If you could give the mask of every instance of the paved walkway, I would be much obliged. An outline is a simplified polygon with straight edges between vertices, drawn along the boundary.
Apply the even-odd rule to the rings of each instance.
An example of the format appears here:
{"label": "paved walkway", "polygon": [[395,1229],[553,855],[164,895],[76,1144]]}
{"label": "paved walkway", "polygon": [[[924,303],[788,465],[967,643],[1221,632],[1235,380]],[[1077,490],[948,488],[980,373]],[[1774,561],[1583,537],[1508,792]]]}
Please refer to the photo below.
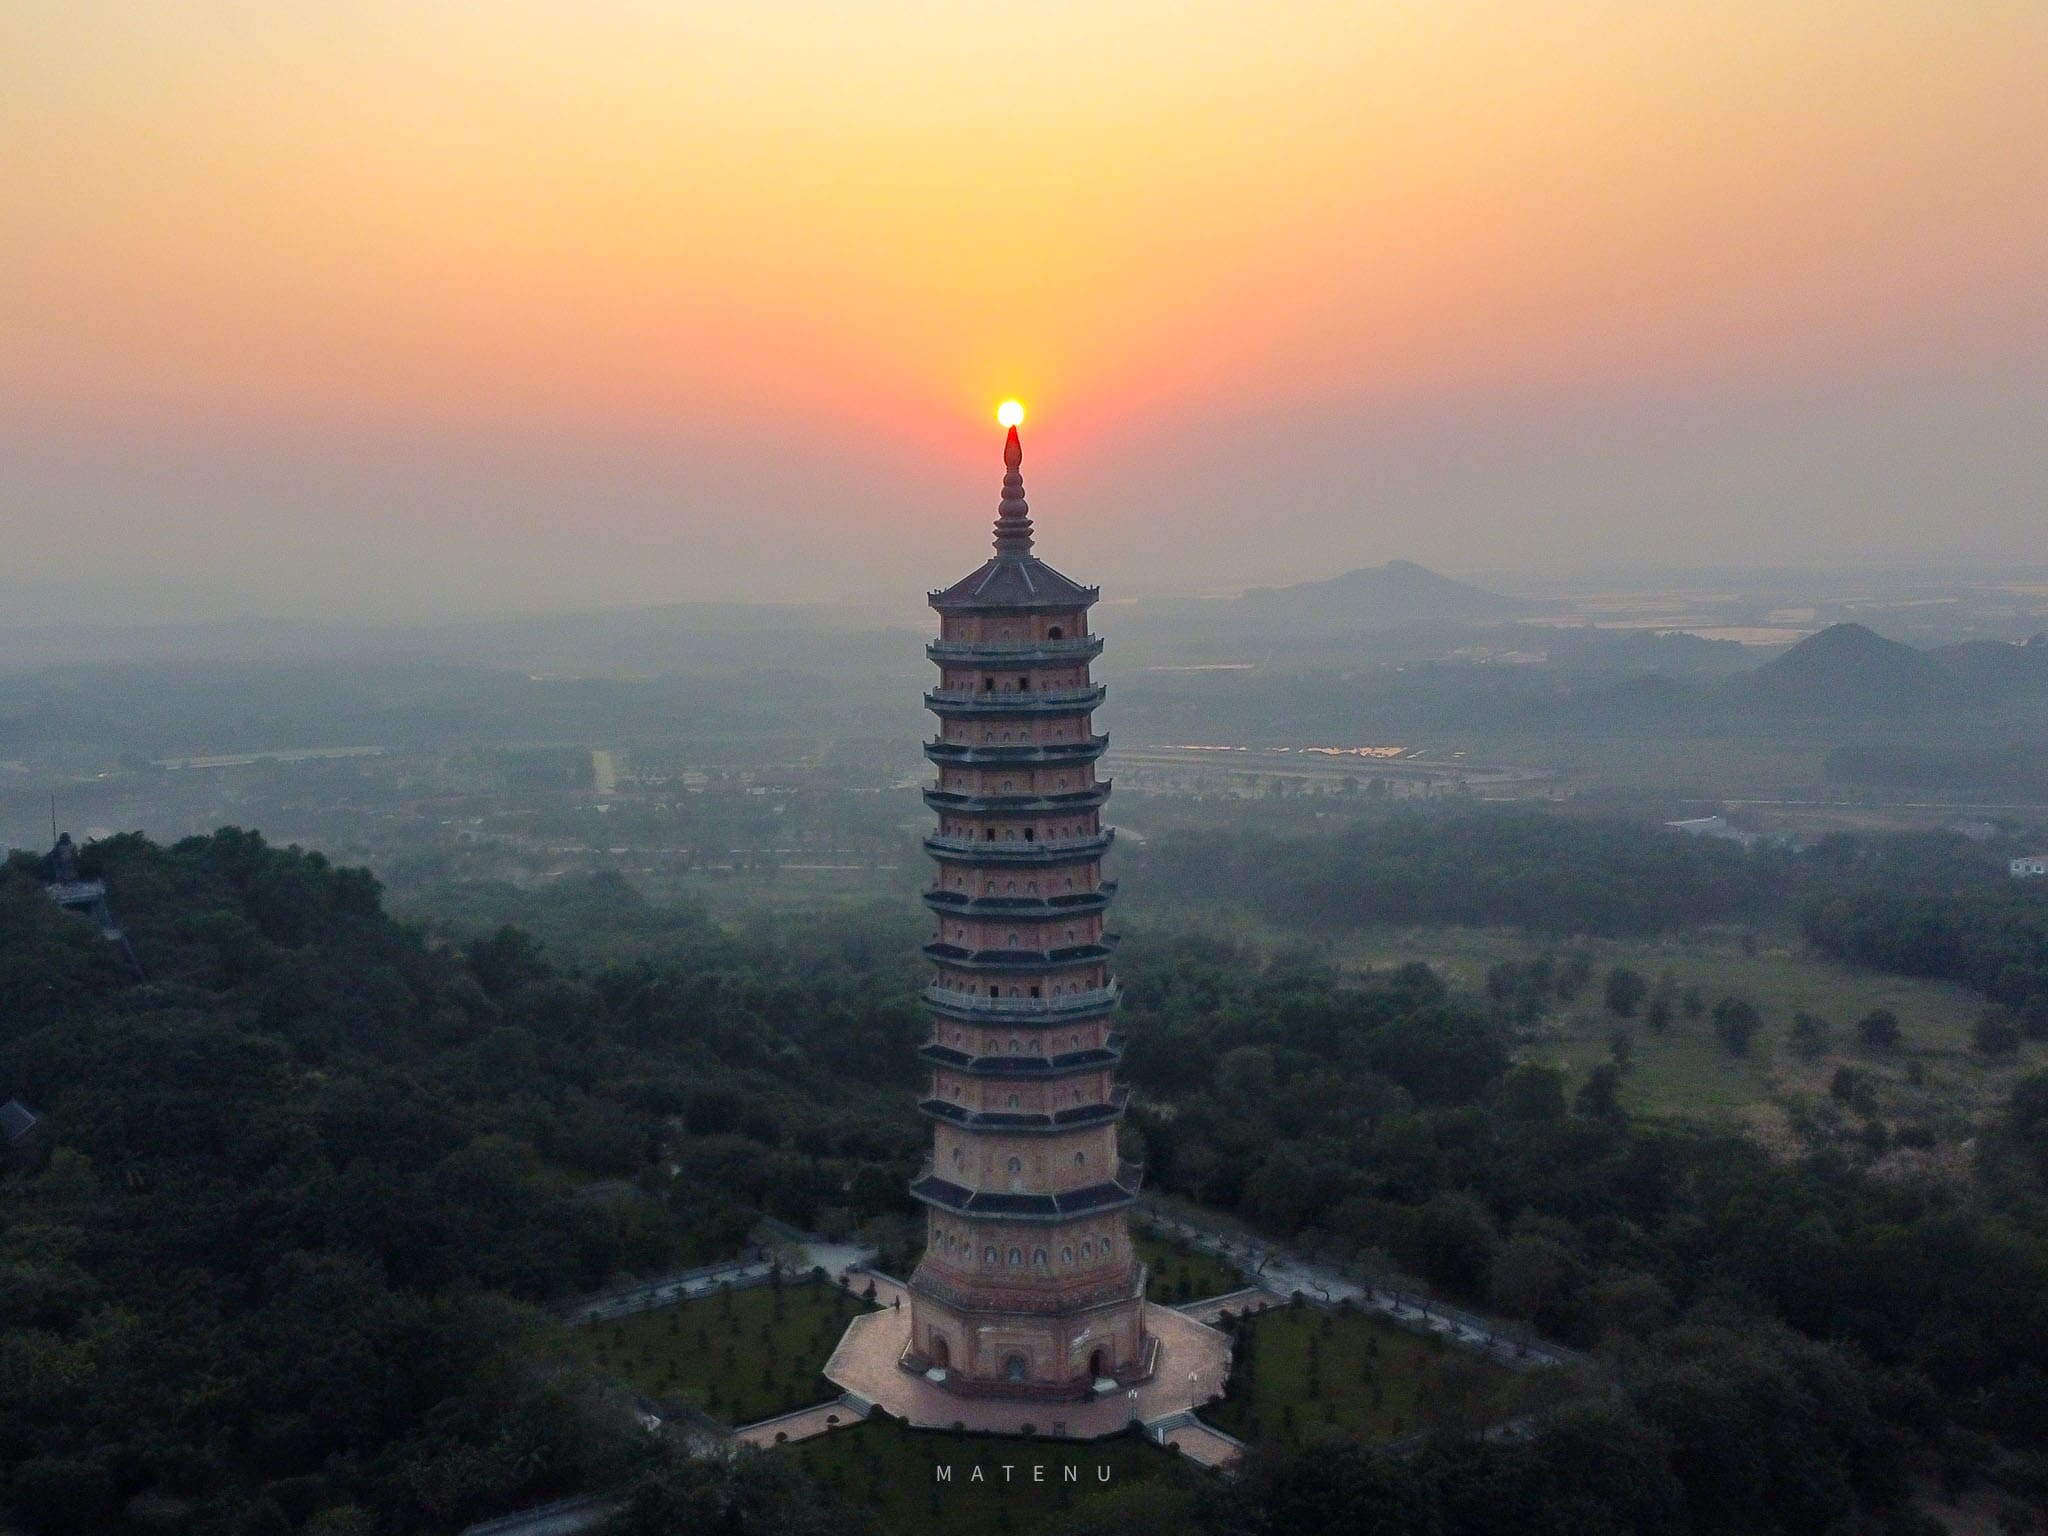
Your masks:
{"label": "paved walkway", "polygon": [[[582,1298],[564,1311],[564,1320],[571,1325],[611,1320],[714,1293],[723,1285],[742,1285],[766,1281],[773,1267],[772,1259],[741,1260],[660,1276],[646,1282]],[[785,1274],[794,1281],[820,1267],[835,1281],[841,1273],[865,1264],[874,1257],[874,1249],[852,1244],[817,1240],[791,1245],[801,1253],[800,1260],[785,1266]]]}
{"label": "paved walkway", "polygon": [[843,1398],[738,1428],[733,1432],[732,1441],[765,1449],[781,1443],[791,1443],[824,1434],[833,1429],[861,1421],[867,1414]]}
{"label": "paved walkway", "polygon": [[1448,1341],[1483,1353],[1511,1369],[1527,1369],[1583,1362],[1576,1352],[1529,1337],[1524,1329],[1486,1319],[1432,1300],[1353,1280],[1336,1267],[1246,1236],[1199,1227],[1164,1211],[1153,1209],[1146,1212],[1159,1229],[1198,1249],[1225,1257],[1256,1276],[1257,1288],[1289,1298],[1295,1291],[1327,1303],[1343,1301],[1377,1312],[1402,1325],[1443,1335]]}
{"label": "paved walkway", "polygon": [[1242,1442],[1198,1420],[1192,1420],[1166,1430],[1161,1443],[1173,1447],[1199,1464],[1211,1468],[1222,1468],[1233,1464],[1243,1455],[1246,1448]]}
{"label": "paved walkway", "polygon": [[616,1500],[596,1495],[568,1499],[464,1527],[459,1536],[574,1536],[594,1528],[609,1518],[618,1506]]}
{"label": "paved walkway", "polygon": [[1213,1326],[1218,1323],[1223,1313],[1228,1312],[1236,1316],[1287,1304],[1289,1297],[1255,1286],[1222,1295],[1180,1305],[1176,1309],[1196,1320]]}
{"label": "paved walkway", "polygon": [[[920,1427],[1020,1435],[1028,1423],[1038,1435],[1094,1440],[1123,1431],[1134,1418],[1152,1428],[1152,1437],[1207,1467],[1225,1467],[1243,1455],[1243,1443],[1195,1418],[1195,1412],[1222,1389],[1230,1368],[1230,1342],[1213,1324],[1221,1314],[1284,1304],[1297,1291],[1326,1304],[1347,1301],[1524,1370],[1583,1360],[1576,1352],[1526,1337],[1522,1331],[1433,1301],[1354,1280],[1336,1267],[1246,1236],[1199,1226],[1156,1208],[1145,1213],[1159,1229],[1194,1248],[1223,1257],[1255,1277],[1253,1286],[1175,1308],[1147,1303],[1147,1329],[1160,1343],[1153,1377],[1141,1387],[1074,1404],[964,1398],[896,1365],[910,1336],[909,1300],[900,1282],[865,1268],[875,1253],[858,1245],[807,1239],[790,1245],[800,1256],[785,1268],[792,1278],[822,1267],[835,1283],[844,1275],[858,1297],[872,1281],[878,1310],[855,1316],[824,1371],[847,1394],[840,1399],[735,1430],[732,1441],[766,1447],[806,1439],[861,1420],[873,1404]],[[564,1314],[571,1324],[617,1318],[767,1278],[773,1262],[758,1258],[687,1271],[580,1300]],[[528,1511],[471,1528],[463,1536],[563,1536],[590,1529],[610,1511],[610,1502],[594,1498]],[[1489,1438],[1527,1435],[1528,1420],[1489,1428]]]}

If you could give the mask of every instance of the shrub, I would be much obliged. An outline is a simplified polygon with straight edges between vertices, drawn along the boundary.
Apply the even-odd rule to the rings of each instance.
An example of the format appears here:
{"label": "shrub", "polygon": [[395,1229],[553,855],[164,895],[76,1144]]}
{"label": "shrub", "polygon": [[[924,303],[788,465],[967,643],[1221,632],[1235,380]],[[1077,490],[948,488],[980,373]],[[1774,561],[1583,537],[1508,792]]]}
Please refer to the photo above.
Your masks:
{"label": "shrub", "polygon": [[1978,1051],[1988,1056],[2010,1056],[2018,1051],[2021,1041],[2021,1032],[2010,1011],[2002,1007],[1995,1006],[1984,1011],[1974,1025],[1972,1035],[1973,1044]]}
{"label": "shrub", "polygon": [[1867,1048],[1875,1050],[1890,1050],[1898,1047],[1902,1036],[1899,1020],[1890,1010],[1880,1008],[1872,1011],[1857,1022],[1858,1036]]}
{"label": "shrub", "polygon": [[1827,1022],[1818,1016],[1804,1010],[1795,1013],[1791,1030],[1791,1044],[1795,1053],[1805,1060],[1814,1060],[1826,1053],[1830,1031]]}
{"label": "shrub", "polygon": [[1648,992],[1648,985],[1640,974],[1622,967],[1616,967],[1607,975],[1604,991],[1604,1003],[1608,1011],[1622,1018],[1633,1018]]}
{"label": "shrub", "polygon": [[1761,1016],[1753,1004],[1739,997],[1727,996],[1715,1003],[1713,1011],[1713,1028],[1717,1037],[1730,1054],[1739,1057],[1746,1056],[1751,1042],[1762,1026]]}

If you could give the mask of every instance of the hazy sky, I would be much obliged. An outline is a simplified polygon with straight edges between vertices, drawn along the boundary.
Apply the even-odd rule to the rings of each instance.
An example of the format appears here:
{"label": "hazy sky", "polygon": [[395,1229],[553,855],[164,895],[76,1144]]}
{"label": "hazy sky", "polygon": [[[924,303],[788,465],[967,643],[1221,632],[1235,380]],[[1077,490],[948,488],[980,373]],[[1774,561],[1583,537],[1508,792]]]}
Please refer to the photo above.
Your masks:
{"label": "hazy sky", "polygon": [[981,559],[1000,475],[997,400],[1026,400],[1026,474],[1047,557],[1110,590],[1283,581],[1400,556],[1455,570],[1600,564],[2048,559],[2048,8],[2039,0],[1400,0],[965,4],[526,0],[9,0],[0,15],[0,619],[91,602],[102,616],[289,612],[394,615],[725,597],[908,597]]}

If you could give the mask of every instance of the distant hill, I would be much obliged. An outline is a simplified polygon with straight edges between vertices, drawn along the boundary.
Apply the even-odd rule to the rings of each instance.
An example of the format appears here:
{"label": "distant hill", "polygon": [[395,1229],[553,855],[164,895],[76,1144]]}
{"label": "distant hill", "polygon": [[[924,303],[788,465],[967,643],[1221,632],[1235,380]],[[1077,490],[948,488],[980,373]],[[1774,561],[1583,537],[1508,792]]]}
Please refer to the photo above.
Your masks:
{"label": "distant hill", "polygon": [[1333,578],[1284,586],[1249,589],[1232,606],[1244,617],[1266,622],[1283,621],[1306,628],[1333,629],[1386,628],[1428,623],[1491,624],[1527,617],[1543,610],[1543,604],[1507,596],[1462,583],[1405,560],[1393,560],[1379,566],[1356,569]]}
{"label": "distant hill", "polygon": [[1859,623],[1840,623],[1812,635],[1752,674],[1744,691],[1758,702],[1823,715],[1883,718],[1937,711],[1976,712],[2014,706],[2048,706],[2048,635],[2018,646],[1992,642],[1969,642],[1925,651],[1882,637]]}

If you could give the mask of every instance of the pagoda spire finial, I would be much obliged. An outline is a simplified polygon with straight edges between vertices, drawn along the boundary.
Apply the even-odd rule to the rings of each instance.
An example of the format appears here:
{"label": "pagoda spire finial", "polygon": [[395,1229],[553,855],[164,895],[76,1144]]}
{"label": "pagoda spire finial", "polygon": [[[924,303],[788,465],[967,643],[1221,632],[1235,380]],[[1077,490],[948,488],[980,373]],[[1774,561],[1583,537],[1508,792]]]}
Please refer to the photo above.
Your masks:
{"label": "pagoda spire finial", "polygon": [[1009,426],[1004,452],[1006,470],[995,528],[994,548],[998,557],[1020,557],[1029,555],[1032,547],[1032,526],[1021,473],[1022,452],[1017,426]]}

